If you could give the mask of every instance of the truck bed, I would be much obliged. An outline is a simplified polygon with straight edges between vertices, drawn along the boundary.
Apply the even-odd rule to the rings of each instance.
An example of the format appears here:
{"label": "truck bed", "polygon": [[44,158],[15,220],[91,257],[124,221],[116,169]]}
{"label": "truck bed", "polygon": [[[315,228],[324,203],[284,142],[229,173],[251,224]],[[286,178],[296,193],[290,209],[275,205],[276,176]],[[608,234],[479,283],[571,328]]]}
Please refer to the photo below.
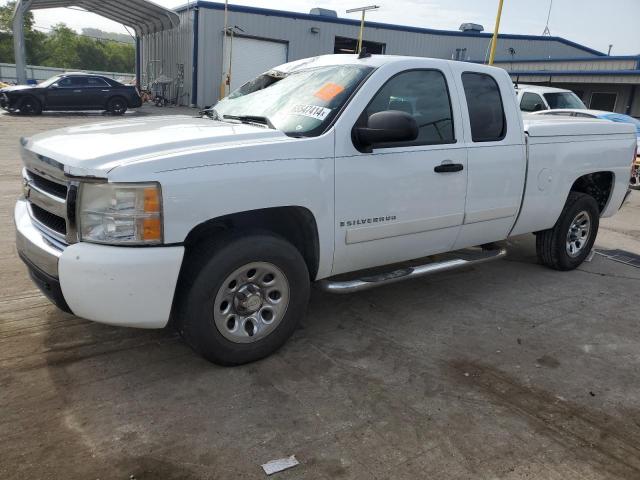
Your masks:
{"label": "truck bed", "polygon": [[523,114],[524,131],[530,137],[584,136],[587,135],[606,135],[619,134],[628,135],[630,132],[635,134],[635,129],[627,124],[598,119],[572,117],[566,116]]}
{"label": "truck bed", "polygon": [[601,213],[603,217],[611,216],[618,210],[627,191],[631,166],[637,141],[635,129],[632,125],[612,122],[597,119],[523,114],[523,124],[527,142],[527,175],[520,214],[510,235],[539,231],[551,228],[559,215],[575,179],[582,176],[599,172],[611,172],[613,179],[613,186],[608,200]]}

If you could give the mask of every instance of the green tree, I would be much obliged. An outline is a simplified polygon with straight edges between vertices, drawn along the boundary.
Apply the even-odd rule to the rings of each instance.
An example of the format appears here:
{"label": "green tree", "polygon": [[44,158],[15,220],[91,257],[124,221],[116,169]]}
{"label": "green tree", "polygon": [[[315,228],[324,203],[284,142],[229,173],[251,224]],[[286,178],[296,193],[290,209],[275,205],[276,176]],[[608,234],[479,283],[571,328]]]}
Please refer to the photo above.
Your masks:
{"label": "green tree", "polygon": [[[0,6],[0,62],[7,63],[14,63],[13,35],[12,24],[13,14],[15,7],[15,1],[12,0],[3,6]],[[33,13],[29,11],[24,17],[24,28],[27,62],[31,64],[39,64],[44,57],[44,44],[47,36],[42,32],[34,30],[34,20]]]}
{"label": "green tree", "polygon": [[[34,17],[30,11],[25,14],[24,21],[24,28],[27,60],[27,64],[82,70],[95,70],[119,72],[133,72],[135,68],[135,49],[134,45],[103,39],[96,39],[79,35],[72,29],[63,24],[55,25],[48,34],[34,30]],[[7,63],[15,63],[13,45],[12,19],[16,1],[10,1],[5,5],[0,7],[0,62]]]}

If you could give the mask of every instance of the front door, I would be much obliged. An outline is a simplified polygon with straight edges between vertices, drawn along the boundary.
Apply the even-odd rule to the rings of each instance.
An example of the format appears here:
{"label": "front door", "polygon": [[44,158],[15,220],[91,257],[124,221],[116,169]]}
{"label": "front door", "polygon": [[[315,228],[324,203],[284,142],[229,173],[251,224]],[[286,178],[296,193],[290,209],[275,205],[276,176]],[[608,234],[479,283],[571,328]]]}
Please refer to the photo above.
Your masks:
{"label": "front door", "polygon": [[335,165],[335,201],[336,223],[334,274],[403,261],[449,250],[454,243],[464,216],[467,169],[466,147],[456,139],[461,136],[459,112],[452,108],[450,92],[454,88],[449,68],[445,62],[431,60],[435,68],[401,70],[392,75],[375,72],[362,90],[378,93],[353,104],[349,109],[360,108],[357,124],[364,125],[371,114],[385,110],[401,110],[413,116],[419,127],[419,135],[415,141],[396,144],[375,145],[371,154],[358,151],[350,140],[350,129],[343,125],[337,130],[343,138],[337,141]]}
{"label": "front door", "polygon": [[105,108],[112,87],[103,79],[99,77],[87,77],[87,84],[84,95],[86,104],[86,106],[94,108]]}
{"label": "front door", "polygon": [[63,78],[47,89],[46,97],[47,101],[47,108],[56,109],[74,109],[86,106],[86,104],[84,96],[87,84],[86,76],[68,76]]}

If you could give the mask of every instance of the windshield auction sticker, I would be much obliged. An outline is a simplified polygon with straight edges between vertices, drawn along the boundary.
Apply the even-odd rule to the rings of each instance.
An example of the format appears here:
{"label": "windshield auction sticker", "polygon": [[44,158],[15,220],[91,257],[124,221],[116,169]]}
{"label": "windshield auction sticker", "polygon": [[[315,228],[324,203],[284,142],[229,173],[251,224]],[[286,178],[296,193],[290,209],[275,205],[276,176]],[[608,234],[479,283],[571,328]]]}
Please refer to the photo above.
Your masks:
{"label": "windshield auction sticker", "polygon": [[289,112],[289,114],[295,115],[299,115],[317,119],[322,121],[328,116],[331,111],[331,109],[319,106],[311,105],[298,104],[293,106]]}
{"label": "windshield auction sticker", "polygon": [[330,102],[331,100],[344,91],[344,87],[335,83],[329,82],[322,86],[319,90],[314,93],[314,97],[315,96],[326,102]]}

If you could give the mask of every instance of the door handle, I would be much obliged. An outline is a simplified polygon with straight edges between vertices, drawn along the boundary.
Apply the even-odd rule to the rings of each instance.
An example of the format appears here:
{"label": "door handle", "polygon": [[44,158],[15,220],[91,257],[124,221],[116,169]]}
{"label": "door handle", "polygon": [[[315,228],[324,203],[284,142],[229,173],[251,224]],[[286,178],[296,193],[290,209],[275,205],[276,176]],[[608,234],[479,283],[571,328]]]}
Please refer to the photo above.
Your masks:
{"label": "door handle", "polygon": [[76,89],[72,91],[75,93],[80,93],[83,91],[79,89]]}
{"label": "door handle", "polygon": [[103,92],[108,92],[111,90],[105,89],[100,90]]}
{"label": "door handle", "polygon": [[462,171],[464,167],[463,164],[457,163],[452,163],[451,161],[445,160],[439,165],[434,168],[434,172],[439,173],[446,173],[457,172]]}

